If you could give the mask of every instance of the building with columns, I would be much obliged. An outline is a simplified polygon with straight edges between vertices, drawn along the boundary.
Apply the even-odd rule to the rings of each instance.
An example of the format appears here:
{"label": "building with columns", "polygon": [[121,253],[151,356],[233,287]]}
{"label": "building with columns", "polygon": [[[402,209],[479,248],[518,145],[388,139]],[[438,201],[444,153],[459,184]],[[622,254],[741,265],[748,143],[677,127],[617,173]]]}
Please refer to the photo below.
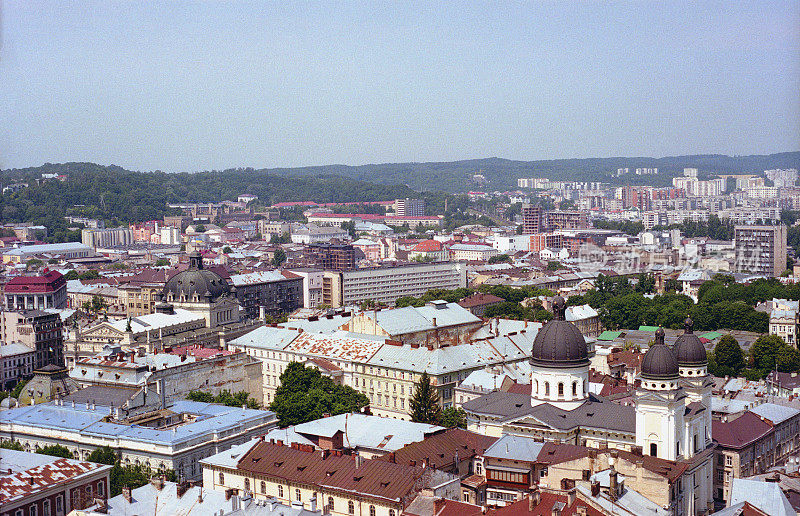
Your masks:
{"label": "building with columns", "polygon": [[659,503],[668,513],[676,516],[708,514],[713,508],[712,480],[714,447],[711,437],[711,382],[708,376],[705,347],[693,332],[691,319],[687,319],[685,333],[678,338],[672,348],[665,346],[663,329],[656,332],[656,340],[643,358],[639,386],[635,392],[634,403],[619,404],[588,391],[589,364],[593,351],[575,325],[565,319],[566,304],[562,297],[556,297],[553,302],[554,319],[544,325],[534,340],[531,356],[531,394],[496,391],[466,402],[461,406],[467,413],[469,430],[493,436],[514,435],[602,450],[614,449],[631,457],[632,462],[659,459],[677,473],[670,481],[669,496],[659,498]]}

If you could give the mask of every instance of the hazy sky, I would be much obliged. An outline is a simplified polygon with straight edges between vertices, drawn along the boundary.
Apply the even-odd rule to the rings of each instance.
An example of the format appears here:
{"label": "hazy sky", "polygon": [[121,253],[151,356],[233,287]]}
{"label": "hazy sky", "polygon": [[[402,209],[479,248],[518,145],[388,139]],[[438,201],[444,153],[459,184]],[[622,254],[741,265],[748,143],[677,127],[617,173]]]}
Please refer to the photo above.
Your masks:
{"label": "hazy sky", "polygon": [[36,166],[46,162],[89,161],[141,170],[187,171],[244,166],[260,167],[452,160],[495,156],[516,159],[621,156],[659,156],[698,153],[755,154],[800,150],[800,2],[747,2],[465,2],[428,3],[226,2],[64,2],[23,0],[2,3],[2,47],[0,51],[0,168]]}

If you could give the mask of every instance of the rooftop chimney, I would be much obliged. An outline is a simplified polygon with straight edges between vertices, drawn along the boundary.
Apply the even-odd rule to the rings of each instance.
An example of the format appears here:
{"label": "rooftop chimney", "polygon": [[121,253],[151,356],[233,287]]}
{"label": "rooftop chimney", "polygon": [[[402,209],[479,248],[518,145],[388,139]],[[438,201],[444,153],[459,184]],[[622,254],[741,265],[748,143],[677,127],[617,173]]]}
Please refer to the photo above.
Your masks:
{"label": "rooftop chimney", "polygon": [[129,485],[124,485],[122,488],[122,493],[123,497],[128,503],[132,503],[132,498],[131,489]]}

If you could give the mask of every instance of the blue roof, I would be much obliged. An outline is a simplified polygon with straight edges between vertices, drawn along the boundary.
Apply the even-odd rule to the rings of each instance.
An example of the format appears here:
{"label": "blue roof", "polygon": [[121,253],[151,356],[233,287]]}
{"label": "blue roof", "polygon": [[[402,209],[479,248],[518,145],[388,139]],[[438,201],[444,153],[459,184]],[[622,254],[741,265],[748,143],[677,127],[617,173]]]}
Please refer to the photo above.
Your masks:
{"label": "blue roof", "polygon": [[159,443],[175,444],[221,430],[238,427],[245,423],[262,419],[271,420],[275,414],[269,411],[250,409],[183,400],[175,402],[169,409],[176,413],[189,413],[198,418],[193,422],[166,429],[158,429],[135,425],[128,425],[101,421],[112,412],[109,407],[98,406],[93,409],[82,406],[57,406],[53,402],[8,410],[0,413],[0,422],[13,423],[37,427],[76,431],[86,435],[104,436]]}

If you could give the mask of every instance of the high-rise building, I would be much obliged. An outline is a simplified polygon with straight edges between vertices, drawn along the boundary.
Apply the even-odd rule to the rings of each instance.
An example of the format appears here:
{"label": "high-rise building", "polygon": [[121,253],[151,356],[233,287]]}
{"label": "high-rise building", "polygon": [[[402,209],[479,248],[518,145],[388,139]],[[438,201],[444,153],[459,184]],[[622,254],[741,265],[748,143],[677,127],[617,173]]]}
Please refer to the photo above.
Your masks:
{"label": "high-rise building", "polygon": [[82,243],[93,248],[119,246],[132,244],[134,242],[133,233],[130,228],[120,227],[121,228],[98,229],[82,229]]}
{"label": "high-rise building", "polygon": [[736,271],[777,277],[786,270],[787,262],[787,229],[785,225],[777,225],[773,226],[736,226],[735,231],[735,263]]}
{"label": "high-rise building", "polygon": [[309,245],[306,252],[310,260],[316,268],[327,270],[336,270],[336,271],[353,269],[356,267],[355,248],[349,244],[338,244],[321,242]]}
{"label": "high-rise building", "polygon": [[404,199],[399,199],[395,200],[394,207],[397,216],[406,217],[425,216],[425,202],[421,199],[414,199],[406,198]]}
{"label": "high-rise building", "polygon": [[533,205],[527,203],[522,205],[523,229],[523,234],[536,234],[542,232],[543,228],[543,217],[542,219],[543,211],[541,206]]}

